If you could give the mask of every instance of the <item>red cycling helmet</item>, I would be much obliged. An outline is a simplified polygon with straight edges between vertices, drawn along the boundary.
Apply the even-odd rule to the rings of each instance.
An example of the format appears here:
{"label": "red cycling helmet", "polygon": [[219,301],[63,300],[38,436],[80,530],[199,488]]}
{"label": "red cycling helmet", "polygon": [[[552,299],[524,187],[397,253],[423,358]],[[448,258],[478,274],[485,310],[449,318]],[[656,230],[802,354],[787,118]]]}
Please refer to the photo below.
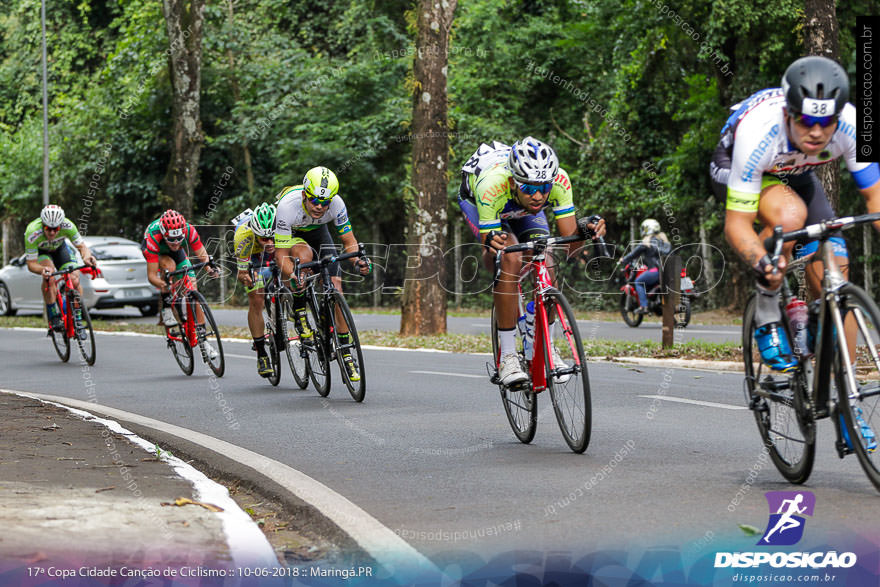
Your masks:
{"label": "red cycling helmet", "polygon": [[183,236],[183,230],[186,224],[184,217],[177,211],[170,209],[164,212],[160,218],[160,229],[163,235],[169,240],[182,240]]}

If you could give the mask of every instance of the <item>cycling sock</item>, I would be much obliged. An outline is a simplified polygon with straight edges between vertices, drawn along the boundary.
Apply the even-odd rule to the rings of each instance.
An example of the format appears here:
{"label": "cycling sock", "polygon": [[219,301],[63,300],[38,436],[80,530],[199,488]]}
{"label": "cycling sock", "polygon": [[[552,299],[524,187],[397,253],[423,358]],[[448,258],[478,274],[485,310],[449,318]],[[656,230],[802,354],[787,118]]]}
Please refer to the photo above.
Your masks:
{"label": "cycling sock", "polygon": [[781,312],[779,303],[781,286],[773,290],[766,288],[761,285],[756,283],[756,309],[754,323],[756,328],[775,322],[782,322]]}
{"label": "cycling sock", "polygon": [[263,336],[258,338],[254,338],[254,346],[258,356],[266,356],[265,341],[265,336]]}
{"label": "cycling sock", "polygon": [[293,292],[292,297],[292,305],[294,310],[300,310],[305,309],[306,303],[305,292]]}
{"label": "cycling sock", "polygon": [[53,302],[54,303],[48,304],[46,305],[47,309],[47,315],[50,319],[51,318],[59,314],[57,304]]}
{"label": "cycling sock", "polygon": [[500,354],[502,357],[507,354],[516,353],[515,344],[515,328],[505,329],[498,328],[497,331],[499,340]]}
{"label": "cycling sock", "polygon": [[[340,345],[346,345],[350,344],[350,333],[338,333],[338,337]],[[345,349],[341,351],[344,354],[350,354],[352,349]]]}

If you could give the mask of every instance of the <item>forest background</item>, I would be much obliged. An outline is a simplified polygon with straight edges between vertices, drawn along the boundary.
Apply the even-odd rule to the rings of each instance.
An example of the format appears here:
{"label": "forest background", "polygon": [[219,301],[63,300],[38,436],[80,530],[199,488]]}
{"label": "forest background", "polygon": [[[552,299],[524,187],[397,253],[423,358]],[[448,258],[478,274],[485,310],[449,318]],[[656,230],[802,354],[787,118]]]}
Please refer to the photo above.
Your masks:
{"label": "forest background", "polygon": [[[713,279],[708,284],[706,267],[689,266],[712,292],[701,300],[703,305],[739,307],[751,286],[722,237],[723,204],[713,199],[707,166],[730,106],[762,88],[776,87],[787,64],[805,53],[812,34],[802,0],[755,3],[748,0],[624,0],[620,2],[581,0],[460,0],[449,31],[448,94],[447,248],[473,241],[457,208],[458,170],[480,143],[532,135],[553,144],[572,180],[576,205],[581,214],[601,214],[608,220],[609,241],[626,245],[643,217],[655,217],[677,245],[695,244],[685,259],[706,254]],[[408,218],[414,214],[413,143],[426,138],[412,133],[419,10],[413,1],[218,0],[183,3],[182,43],[194,29],[185,10],[200,6],[200,85],[198,125],[193,131],[201,150],[188,206],[192,224],[222,225],[245,208],[270,200],[285,186],[298,184],[308,168],[323,164],[337,172],[356,234],[382,261],[381,288],[374,279],[348,289],[365,293],[355,305],[399,305],[408,249],[386,245],[407,242]],[[146,224],[182,198],[169,187],[177,111],[174,99],[167,7],[175,2],[144,0],[50,0],[46,3],[49,101],[50,195],[87,234],[117,234],[139,241]],[[0,0],[0,213],[4,229],[4,259],[22,252],[22,228],[42,207],[42,117],[39,0]],[[489,277],[472,263],[476,245],[465,244],[460,256],[449,255],[444,287],[459,305],[487,306]],[[855,16],[879,13],[876,1],[855,0],[842,3],[818,2],[838,18],[839,60],[852,74],[855,70]],[[848,173],[841,174],[839,213],[860,213],[865,207]],[[865,254],[865,240],[860,232],[849,240],[857,282],[876,257]],[[613,282],[596,278],[578,287],[585,291],[615,291]]]}

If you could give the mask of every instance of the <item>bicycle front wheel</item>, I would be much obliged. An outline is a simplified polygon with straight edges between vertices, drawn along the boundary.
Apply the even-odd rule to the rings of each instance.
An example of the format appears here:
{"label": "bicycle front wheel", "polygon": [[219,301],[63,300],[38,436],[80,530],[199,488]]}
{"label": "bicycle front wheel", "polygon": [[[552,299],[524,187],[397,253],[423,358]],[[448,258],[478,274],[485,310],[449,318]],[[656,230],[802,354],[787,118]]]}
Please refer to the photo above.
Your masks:
{"label": "bicycle front wheel", "polygon": [[293,315],[292,294],[288,288],[282,287],[277,296],[279,302],[281,334],[287,361],[297,385],[301,389],[305,389],[309,380],[309,368],[307,354],[298,336],[292,338],[290,334],[294,327],[288,320]]}
{"label": "bicycle front wheel", "polygon": [[179,323],[172,327],[166,326],[166,343],[175,360],[186,376],[192,375],[194,368],[194,358],[192,348],[189,343],[183,324]]}
{"label": "bicycle front wheel", "polygon": [[268,344],[268,354],[272,368],[272,374],[267,377],[267,379],[273,387],[279,384],[281,375],[280,360],[280,355],[276,340],[275,332],[271,322],[266,320],[265,327],[266,336],[265,339]]}
{"label": "bicycle front wheel", "polygon": [[841,289],[840,305],[842,318],[856,321],[855,354],[849,357],[855,367],[851,371],[840,358],[839,346],[836,347],[835,373],[839,399],[838,407],[841,414],[849,442],[865,472],[873,485],[880,491],[880,452],[878,448],[880,429],[880,331],[880,310],[863,289],[849,283]]}
{"label": "bicycle front wheel", "polygon": [[75,322],[75,331],[78,348],[83,359],[89,366],[94,365],[96,357],[96,348],[94,334],[90,316],[88,309],[82,301],[78,294],[74,294],[74,308],[79,305],[81,309],[82,320],[78,324]]}
{"label": "bicycle front wheel", "polygon": [[621,315],[627,325],[631,327],[638,327],[641,323],[645,315],[635,312],[640,307],[637,299],[625,293],[621,293],[620,308]]}
{"label": "bicycle front wheel", "polygon": [[[57,332],[49,326],[49,333],[55,350],[62,362],[66,362],[69,360],[71,348],[70,347],[70,342],[67,336],[66,326],[62,332]],[[59,311],[63,311],[64,307],[59,296],[57,304]],[[65,322],[70,317],[62,315],[62,318]]]}
{"label": "bicycle front wheel", "polygon": [[[189,293],[190,303],[199,305],[202,309],[205,319],[205,330],[204,337],[199,336],[199,346],[203,359],[214,374],[218,377],[222,377],[225,371],[225,362],[221,338],[217,326],[210,309],[205,299],[199,291],[192,291]],[[193,317],[197,316],[195,305],[191,309]]]}
{"label": "bicycle front wheel", "polygon": [[[511,427],[516,437],[523,443],[527,444],[531,442],[535,436],[537,424],[537,396],[531,392],[529,383],[521,387],[509,388],[499,383],[499,388],[504,409]],[[496,310],[493,304],[491,315],[491,333],[493,358],[496,374],[499,367],[500,357],[500,348],[496,320]],[[523,355],[521,335],[517,329],[516,336],[517,355],[524,370],[528,373],[529,369]]]}
{"label": "bicycle front wheel", "polygon": [[[328,305],[328,312],[334,324],[332,341],[342,378],[352,397],[357,402],[363,402],[365,395],[365,367],[360,342],[351,312],[342,294],[334,291]],[[344,324],[348,327],[348,342],[344,342],[341,338],[340,328],[342,324],[337,322],[335,311],[337,307],[342,316]],[[347,363],[350,357],[351,364]]]}
{"label": "bicycle front wheel", "polygon": [[307,317],[312,336],[307,339],[300,339],[308,351],[309,375],[316,390],[323,398],[329,394],[331,381],[330,374],[329,343],[328,334],[323,328],[324,322],[321,318],[319,309],[316,304],[315,296],[309,295],[307,305]]}
{"label": "bicycle front wheel", "polygon": [[794,374],[785,374],[774,372],[764,365],[754,337],[754,319],[757,301],[753,294],[744,311],[742,341],[745,378],[744,386],[749,409],[753,412],[762,441],[778,471],[790,482],[799,484],[805,482],[811,473],[815,456],[815,423],[810,416],[803,397],[805,391],[800,370]]}
{"label": "bicycle front wheel", "polygon": [[545,344],[543,349],[547,374],[547,385],[560,429],[570,449],[576,453],[584,453],[590,441],[592,413],[589,376],[581,338],[573,311],[563,294],[555,290],[549,290],[545,295],[545,305],[548,317],[548,326],[550,333],[549,344]]}

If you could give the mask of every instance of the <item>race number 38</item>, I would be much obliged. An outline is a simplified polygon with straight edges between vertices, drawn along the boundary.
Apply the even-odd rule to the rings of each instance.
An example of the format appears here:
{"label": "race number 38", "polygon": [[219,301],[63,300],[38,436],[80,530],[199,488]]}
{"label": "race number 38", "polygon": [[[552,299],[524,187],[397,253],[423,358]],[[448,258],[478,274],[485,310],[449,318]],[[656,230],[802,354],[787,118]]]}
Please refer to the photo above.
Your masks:
{"label": "race number 38", "polygon": [[835,100],[818,100],[810,98],[804,98],[803,105],[803,113],[810,115],[830,115],[834,113],[835,109]]}

